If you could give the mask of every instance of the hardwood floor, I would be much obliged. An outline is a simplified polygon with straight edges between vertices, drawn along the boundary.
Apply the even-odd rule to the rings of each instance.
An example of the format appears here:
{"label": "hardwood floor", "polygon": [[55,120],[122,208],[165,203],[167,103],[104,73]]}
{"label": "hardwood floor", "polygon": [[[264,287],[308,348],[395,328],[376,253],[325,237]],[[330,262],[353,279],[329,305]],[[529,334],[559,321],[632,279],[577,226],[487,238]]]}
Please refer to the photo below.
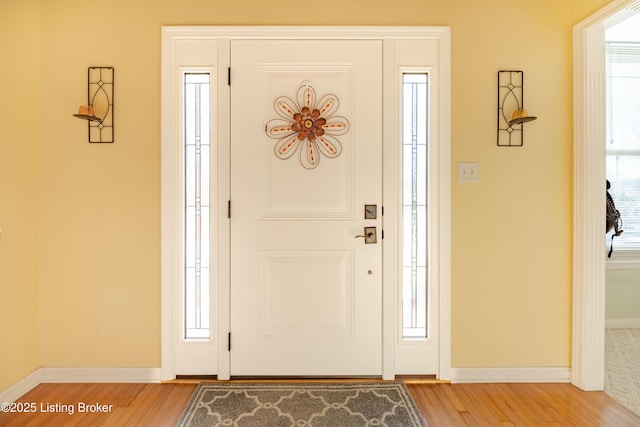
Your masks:
{"label": "hardwood floor", "polygon": [[[584,392],[568,384],[459,384],[407,382],[407,386],[430,426],[613,426],[617,427],[640,426],[640,418],[601,392]],[[0,412],[0,426],[175,426],[196,385],[194,382],[176,383],[162,384],[40,384],[17,401],[13,409],[35,409],[35,413],[12,413]]]}
{"label": "hardwood floor", "polygon": [[640,426],[640,418],[606,395],[602,392],[584,392],[569,384],[449,384],[417,385],[407,384],[408,388],[414,397],[418,406],[430,425],[437,426],[611,426],[619,427],[632,426]]}

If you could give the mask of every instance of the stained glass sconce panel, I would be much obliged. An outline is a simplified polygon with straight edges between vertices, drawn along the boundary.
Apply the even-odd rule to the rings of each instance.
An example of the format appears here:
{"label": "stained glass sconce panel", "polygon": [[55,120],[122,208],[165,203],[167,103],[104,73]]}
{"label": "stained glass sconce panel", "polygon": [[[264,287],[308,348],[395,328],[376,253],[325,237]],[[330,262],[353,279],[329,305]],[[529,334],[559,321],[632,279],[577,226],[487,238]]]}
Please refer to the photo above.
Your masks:
{"label": "stained glass sconce panel", "polygon": [[74,116],[88,121],[88,139],[90,143],[114,143],[114,67],[88,67],[88,101],[87,105],[82,105]]}
{"label": "stained glass sconce panel", "polygon": [[523,146],[523,124],[536,119],[534,116],[529,116],[528,111],[524,109],[523,94],[523,72],[514,70],[498,71],[498,103],[497,146],[518,147]]}

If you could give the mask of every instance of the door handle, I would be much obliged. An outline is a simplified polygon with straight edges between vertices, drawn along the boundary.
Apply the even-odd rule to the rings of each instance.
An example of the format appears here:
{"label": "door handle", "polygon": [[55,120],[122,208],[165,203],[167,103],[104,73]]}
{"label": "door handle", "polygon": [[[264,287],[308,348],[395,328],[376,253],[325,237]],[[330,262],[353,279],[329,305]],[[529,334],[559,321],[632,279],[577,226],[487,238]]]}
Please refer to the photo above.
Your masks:
{"label": "door handle", "polygon": [[367,244],[372,244],[377,243],[377,232],[376,227],[364,227],[364,234],[354,236],[354,238],[364,238],[364,243]]}

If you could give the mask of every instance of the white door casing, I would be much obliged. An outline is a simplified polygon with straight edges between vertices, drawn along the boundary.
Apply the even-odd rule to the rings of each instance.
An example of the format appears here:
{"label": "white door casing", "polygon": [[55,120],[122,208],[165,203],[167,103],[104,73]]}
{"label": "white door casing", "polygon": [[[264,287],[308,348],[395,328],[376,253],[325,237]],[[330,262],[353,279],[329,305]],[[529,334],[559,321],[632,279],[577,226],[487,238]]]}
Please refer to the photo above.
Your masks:
{"label": "white door casing", "polygon": [[[366,245],[362,236],[364,226],[381,228],[381,215],[375,220],[364,220],[364,204],[382,206],[382,46],[379,40],[240,40],[231,42],[231,237],[231,375],[321,376],[381,375],[382,299],[382,241]],[[324,135],[301,140],[289,129],[294,115],[305,108],[323,111],[319,120],[327,120]],[[281,139],[268,137],[264,129],[276,132],[286,128]],[[340,126],[339,136],[330,135],[331,127]],[[329,146],[323,155],[323,142]],[[290,120],[272,120],[283,116]],[[277,158],[278,149],[284,154]]]}
{"label": "white door casing", "polygon": [[606,180],[605,119],[606,111],[605,88],[605,29],[634,13],[640,8],[640,0],[615,0],[573,27],[574,41],[574,119],[573,186],[574,202],[573,235],[573,320],[572,343],[572,384],[584,390],[602,390],[604,385],[605,273],[605,247],[601,230],[602,218],[604,214],[605,196],[602,183]]}
{"label": "white door casing", "polygon": [[[384,245],[369,245],[382,248],[381,308],[382,312],[380,373],[384,379],[392,379],[396,373],[435,373],[441,380],[450,378],[450,151],[449,28],[440,27],[164,27],[162,49],[162,367],[162,379],[172,379],[178,374],[209,373],[227,380],[231,375],[233,363],[226,336],[231,329],[231,221],[226,218],[227,202],[231,197],[230,88],[227,84],[227,69],[230,65],[232,41],[241,40],[364,40],[382,42],[383,48],[382,157],[383,161],[382,202],[385,206],[383,222],[375,226],[385,229]],[[180,83],[182,72],[201,69],[212,73],[212,126],[212,157],[216,170],[212,188],[217,221],[210,228],[215,241],[217,257],[214,277],[212,326],[216,332],[207,343],[185,343],[180,340],[181,223],[179,186],[182,157],[180,150]],[[401,72],[428,71],[431,90],[429,126],[429,273],[432,321],[429,342],[404,342],[399,332],[399,256],[398,235],[400,228],[399,196],[400,192],[399,106]],[[353,274],[360,269],[353,249],[341,249],[329,255],[314,250],[309,253],[324,261],[308,267],[322,270],[319,265],[333,266],[334,271],[353,270]],[[290,264],[291,252],[268,253],[262,250],[258,262],[277,267],[263,270],[263,277],[277,276],[281,266]],[[322,158],[317,171],[337,160]],[[277,160],[282,164],[301,166],[298,160]],[[363,207],[354,202],[352,208],[355,219]],[[359,235],[362,231],[364,223],[355,228]],[[296,261],[301,261],[300,253],[295,253]],[[261,222],[278,222],[271,218]],[[302,258],[302,266],[310,258]],[[325,93],[321,86],[317,92]]]}

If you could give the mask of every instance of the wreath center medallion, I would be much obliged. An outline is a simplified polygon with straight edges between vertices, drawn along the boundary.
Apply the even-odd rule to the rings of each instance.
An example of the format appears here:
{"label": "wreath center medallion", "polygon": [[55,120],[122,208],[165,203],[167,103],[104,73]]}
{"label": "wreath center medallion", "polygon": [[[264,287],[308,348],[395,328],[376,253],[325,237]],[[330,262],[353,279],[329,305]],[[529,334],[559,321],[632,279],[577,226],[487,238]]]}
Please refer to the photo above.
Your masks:
{"label": "wreath center medallion", "polygon": [[274,108],[279,117],[268,121],[265,127],[265,131],[270,138],[277,140],[274,150],[276,157],[284,160],[290,158],[299,151],[300,161],[303,167],[310,169],[316,168],[320,161],[320,157],[337,158],[342,152],[342,144],[337,137],[347,133],[350,126],[348,121],[345,117],[335,115],[340,103],[336,95],[330,94],[324,95],[316,101],[316,92],[308,83],[304,83],[298,88],[295,100],[285,96],[278,97],[274,103]]}

